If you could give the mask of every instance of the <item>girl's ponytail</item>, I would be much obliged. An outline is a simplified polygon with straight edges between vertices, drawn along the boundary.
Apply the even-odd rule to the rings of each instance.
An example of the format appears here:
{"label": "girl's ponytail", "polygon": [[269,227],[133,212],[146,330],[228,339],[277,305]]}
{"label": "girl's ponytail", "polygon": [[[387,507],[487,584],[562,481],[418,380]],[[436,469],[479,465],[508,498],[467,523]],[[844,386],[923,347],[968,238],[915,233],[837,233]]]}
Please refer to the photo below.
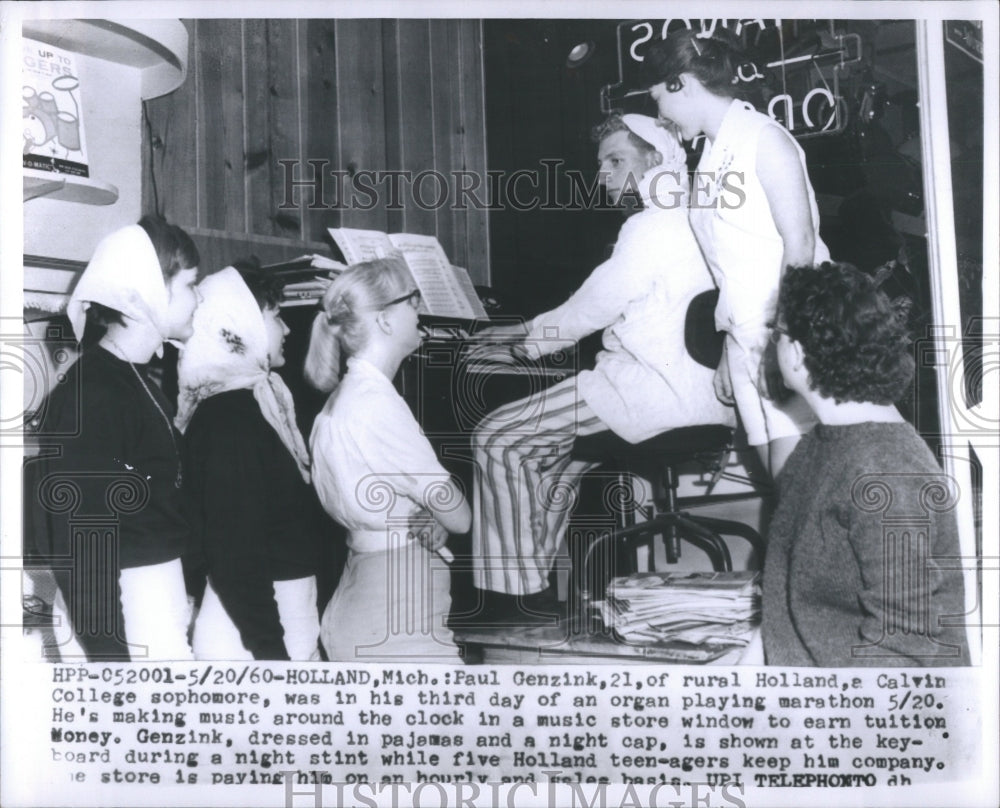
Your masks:
{"label": "girl's ponytail", "polygon": [[376,311],[396,297],[404,290],[413,286],[413,280],[404,262],[399,257],[388,257],[352,265],[337,276],[324,295],[321,311],[314,320],[304,367],[304,374],[308,382],[320,392],[332,392],[339,383],[342,357],[355,355],[368,339],[367,329],[361,313]]}
{"label": "girl's ponytail", "polygon": [[311,385],[321,392],[330,393],[337,387],[340,377],[341,352],[340,339],[340,326],[331,322],[329,315],[324,309],[318,313],[313,321],[307,353],[304,365],[304,376]]}

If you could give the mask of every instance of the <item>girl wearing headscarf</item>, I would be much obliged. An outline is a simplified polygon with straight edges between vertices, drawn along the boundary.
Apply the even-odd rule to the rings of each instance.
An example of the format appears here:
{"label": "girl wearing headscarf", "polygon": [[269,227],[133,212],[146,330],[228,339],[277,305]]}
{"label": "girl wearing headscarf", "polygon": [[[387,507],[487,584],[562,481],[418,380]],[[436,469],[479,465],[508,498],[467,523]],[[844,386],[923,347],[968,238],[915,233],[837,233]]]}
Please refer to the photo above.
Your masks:
{"label": "girl wearing headscarf", "polygon": [[202,301],[193,321],[194,332],[182,351],[178,367],[179,401],[176,425],[185,435],[191,518],[204,557],[208,580],[192,638],[196,659],[261,660],[317,660],[319,626],[316,577],[319,541],[318,507],[311,489],[308,452],[297,427],[292,396],[276,370],[284,364],[283,346],[288,330],[279,313],[280,284],[257,270],[226,267],[199,284]]}
{"label": "girl wearing headscarf", "polygon": [[488,612],[527,622],[554,611],[555,601],[548,577],[563,539],[573,495],[583,474],[595,464],[572,456],[575,438],[609,430],[635,444],[674,427],[732,422],[732,412],[717,400],[712,389],[712,371],[697,363],[685,350],[684,328],[688,305],[695,296],[714,287],[688,223],[686,155],[675,134],[645,115],[612,116],[595,130],[602,181],[613,204],[642,203],[623,225],[613,252],[563,304],[530,320],[525,327],[497,327],[478,332],[481,338],[520,336],[536,356],[563,349],[601,329],[603,348],[594,367],[526,399],[497,408],[477,426],[473,439],[477,469],[473,550],[477,586],[493,594],[486,596]]}
{"label": "girl wearing headscarf", "polygon": [[191,319],[197,305],[198,253],[186,232],[158,218],[144,217],[139,223],[111,233],[100,242],[69,299],[67,311],[76,339],[84,344],[83,353],[46,401],[41,434],[46,445],[57,445],[59,451],[41,456],[26,466],[26,494],[36,532],[36,548],[52,569],[77,641],[89,660],[164,660],[192,658],[187,636],[190,614],[181,558],[189,550],[190,530],[182,511],[183,470],[179,436],[174,429],[172,406],[148,373],[147,365],[166,339],[183,341],[191,334]]}
{"label": "girl wearing headscarf", "polygon": [[[331,661],[458,661],[458,649],[445,622],[450,610],[450,574],[434,553],[448,557],[444,545],[449,533],[467,533],[472,515],[464,496],[441,463],[392,381],[405,357],[417,349],[421,341],[417,312],[421,296],[404,264],[396,258],[356,264],[338,276],[324,295],[322,310],[314,322],[305,368],[306,377],[318,390],[332,392],[310,433],[314,485],[327,512],[348,529],[349,556],[340,582],[322,617],[321,642]],[[341,357],[346,355],[346,373],[341,379]]]}

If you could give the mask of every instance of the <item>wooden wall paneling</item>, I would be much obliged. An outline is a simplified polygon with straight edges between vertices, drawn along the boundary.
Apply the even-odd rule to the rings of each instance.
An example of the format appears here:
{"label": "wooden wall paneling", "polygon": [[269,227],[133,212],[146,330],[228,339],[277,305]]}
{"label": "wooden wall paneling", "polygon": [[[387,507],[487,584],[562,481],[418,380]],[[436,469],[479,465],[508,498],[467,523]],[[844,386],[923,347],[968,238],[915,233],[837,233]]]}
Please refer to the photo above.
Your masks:
{"label": "wooden wall paneling", "polygon": [[269,171],[271,232],[275,235],[298,239],[306,239],[304,208],[310,199],[300,191],[294,195],[295,208],[281,208],[285,201],[285,169],[278,160],[295,160],[302,166],[305,155],[302,133],[302,76],[305,69],[305,61],[302,54],[305,23],[301,21],[279,19],[267,21],[268,53],[267,65],[270,136],[270,158],[268,162]]}
{"label": "wooden wall paneling", "polygon": [[306,253],[313,252],[327,253],[326,245],[317,243],[302,242],[285,238],[193,228],[187,229],[199,250],[203,266],[216,269],[229,265],[235,260],[253,255],[257,257],[264,266],[296,258]]}
{"label": "wooden wall paneling", "polygon": [[[383,31],[386,84],[386,148],[388,169],[408,172],[410,176],[399,183],[401,210],[390,210],[390,182],[380,186],[387,211],[388,231],[436,235],[436,212],[416,201],[416,189],[411,178],[416,178],[421,172],[445,168],[437,164],[433,131],[432,100],[430,69],[430,29],[428,20],[416,19],[384,20]],[[423,193],[431,200],[439,193],[433,178],[422,182]]]}
{"label": "wooden wall paneling", "polygon": [[338,124],[338,103],[336,21],[325,19],[309,20],[306,26],[306,86],[302,102],[302,119],[307,122],[304,153],[307,159],[327,161],[326,165],[318,167],[303,166],[304,176],[317,176],[322,184],[312,203],[305,208],[305,234],[315,240],[324,240],[327,228],[341,226],[342,182],[331,176],[331,172],[341,169]]}
{"label": "wooden wall paneling", "polygon": [[[340,134],[341,166],[353,176],[359,171],[378,171],[386,168],[385,142],[385,95],[381,27],[380,20],[362,19],[345,19],[336,21],[336,73],[339,116],[337,123]],[[381,230],[387,230],[387,216],[384,208],[376,199],[370,210],[361,209],[370,203],[370,192],[356,192],[354,196],[358,204],[344,210],[341,217],[342,226]]]}
{"label": "wooden wall paneling", "polygon": [[[188,22],[192,45],[188,80],[176,93],[149,103],[150,142],[157,147],[145,156],[145,199],[150,209],[157,197],[162,211],[183,227],[234,237],[273,237],[291,244],[325,243],[327,227],[342,226],[436,234],[453,262],[467,267],[477,282],[487,281],[488,211],[451,209],[457,201],[452,170],[486,171],[486,154],[481,25],[473,20],[250,20],[199,20]],[[289,197],[283,160],[293,160],[297,181],[314,176],[309,160],[328,160],[325,171],[438,171],[447,179],[447,195],[437,210],[415,203],[412,184],[401,183],[400,210],[387,211],[389,184],[371,177],[371,193],[349,192],[352,205],[339,198],[337,181],[327,172],[318,200],[300,186]],[[252,250],[222,249],[207,241],[206,258],[229,261]],[[438,183],[429,179],[421,186],[428,203],[439,197]]]}
{"label": "wooden wall paneling", "polygon": [[[437,19],[430,22],[431,34],[431,101],[433,112],[433,135],[436,165],[439,170],[449,175],[455,164],[455,153],[461,154],[461,144],[456,132],[460,116],[456,89],[459,63],[456,47],[456,32],[457,20]],[[438,240],[453,263],[464,266],[466,257],[464,238],[457,238],[449,199],[449,203],[436,210],[436,227]],[[429,187],[426,193],[431,197],[433,188]]]}
{"label": "wooden wall paneling", "polygon": [[222,61],[221,76],[223,146],[224,188],[224,229],[228,232],[248,232],[246,157],[247,150],[246,137],[247,126],[245,90],[245,67],[249,55],[245,49],[245,26],[243,20],[227,20],[221,44]]}
{"label": "wooden wall paneling", "polygon": [[146,120],[143,127],[143,170],[142,209],[144,213],[161,212],[170,222],[185,226],[197,226],[197,217],[200,158],[196,118],[196,76],[198,68],[198,21],[183,21],[189,33],[188,78],[175,91],[167,95],[144,102]]}
{"label": "wooden wall paneling", "polygon": [[246,215],[245,230],[250,233],[275,235],[275,227],[271,213],[271,174],[269,167],[272,160],[270,130],[270,96],[268,64],[271,57],[266,20],[246,19],[243,31],[244,65],[245,175]]}
{"label": "wooden wall paneling", "polygon": [[[383,19],[382,24],[383,56],[383,69],[385,78],[386,160],[387,169],[391,171],[399,170],[403,163],[403,133],[401,103],[403,77],[401,67],[400,38],[399,27],[403,21],[398,19]],[[406,232],[404,210],[397,210],[390,207],[391,197],[385,194],[387,232]],[[404,207],[410,203],[405,198],[400,201]]]}
{"label": "wooden wall paneling", "polygon": [[[232,264],[232,262],[256,253],[247,243],[245,238],[246,234],[228,234],[223,231],[209,230],[191,227],[186,229],[199,251],[201,265],[209,271],[215,271]],[[262,262],[267,261],[258,255]]]}
{"label": "wooden wall paneling", "polygon": [[[478,20],[461,20],[459,29],[458,47],[460,66],[461,128],[463,139],[462,170],[476,172],[483,182],[473,195],[485,205],[489,203],[489,194],[486,182],[487,158],[487,134],[485,122],[485,88],[484,84],[482,22]],[[475,284],[490,284],[489,261],[489,214],[487,209],[472,202],[462,202],[467,206],[465,210],[456,214],[464,218],[465,265],[453,258],[454,263],[467,268]]]}
{"label": "wooden wall paneling", "polygon": [[198,84],[198,135],[201,146],[200,152],[202,172],[199,188],[199,219],[196,226],[221,230],[225,228],[225,134],[221,117],[223,89],[223,63],[222,44],[228,28],[232,27],[232,21],[210,19],[198,21],[198,45],[199,49],[198,72],[194,77]]}

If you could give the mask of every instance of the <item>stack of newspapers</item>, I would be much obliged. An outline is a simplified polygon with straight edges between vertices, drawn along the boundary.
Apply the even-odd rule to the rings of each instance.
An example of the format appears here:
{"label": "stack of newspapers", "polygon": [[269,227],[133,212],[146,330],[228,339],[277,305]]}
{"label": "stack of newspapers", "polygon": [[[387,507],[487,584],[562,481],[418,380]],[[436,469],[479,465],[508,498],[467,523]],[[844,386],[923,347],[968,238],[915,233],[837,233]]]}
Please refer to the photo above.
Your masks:
{"label": "stack of newspapers", "polygon": [[746,645],[760,619],[760,588],[758,571],[734,572],[648,572],[612,579],[607,590],[605,600],[596,603],[604,623],[621,641],[632,644],[643,644],[665,642],[683,642],[695,645]]}

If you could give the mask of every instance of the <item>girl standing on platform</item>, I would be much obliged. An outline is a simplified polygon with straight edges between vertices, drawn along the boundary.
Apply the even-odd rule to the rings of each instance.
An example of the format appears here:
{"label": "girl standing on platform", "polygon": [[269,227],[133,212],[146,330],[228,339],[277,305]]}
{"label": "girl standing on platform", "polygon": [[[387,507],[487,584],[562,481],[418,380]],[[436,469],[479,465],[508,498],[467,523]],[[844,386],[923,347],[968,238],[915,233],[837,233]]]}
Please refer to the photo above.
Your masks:
{"label": "girl standing on platform", "polygon": [[[321,641],[330,660],[458,661],[458,650],[445,624],[450,608],[450,574],[433,553],[442,551],[448,534],[468,532],[472,514],[463,494],[440,462],[392,381],[405,357],[417,349],[421,341],[417,313],[420,296],[408,271],[401,261],[386,259],[354,265],[337,277],[324,296],[322,310],[315,319],[305,366],[306,378],[319,390],[333,392],[314,424],[310,441],[313,463],[313,482],[328,513],[348,529],[349,556],[341,580],[322,617]],[[346,356],[347,371],[341,379],[341,356]]]}
{"label": "girl standing on platform", "polygon": [[311,489],[308,452],[297,426],[292,396],[276,370],[284,364],[283,344],[289,330],[280,316],[281,283],[254,270],[226,267],[199,284],[202,301],[194,319],[194,334],[185,346],[178,365],[179,397],[178,427],[185,435],[192,526],[205,559],[208,581],[193,635],[194,654],[199,659],[251,660],[318,660],[319,623],[316,576],[322,517]]}
{"label": "girl standing on platform", "polygon": [[782,272],[788,265],[810,265],[829,259],[829,253],[819,234],[819,216],[802,149],[782,126],[741,99],[746,78],[756,76],[756,67],[748,62],[734,41],[721,32],[708,36],[682,29],[650,45],[641,64],[640,80],[658,106],[660,117],[673,122],[688,141],[702,133],[706,139],[691,193],[690,223],[721,293],[715,315],[718,329],[727,333],[725,357],[715,378],[718,398],[736,405],[751,445],[756,446],[764,464],[775,477],[802,434],[811,427],[815,419],[798,395],[780,404],[767,398],[760,371]]}

